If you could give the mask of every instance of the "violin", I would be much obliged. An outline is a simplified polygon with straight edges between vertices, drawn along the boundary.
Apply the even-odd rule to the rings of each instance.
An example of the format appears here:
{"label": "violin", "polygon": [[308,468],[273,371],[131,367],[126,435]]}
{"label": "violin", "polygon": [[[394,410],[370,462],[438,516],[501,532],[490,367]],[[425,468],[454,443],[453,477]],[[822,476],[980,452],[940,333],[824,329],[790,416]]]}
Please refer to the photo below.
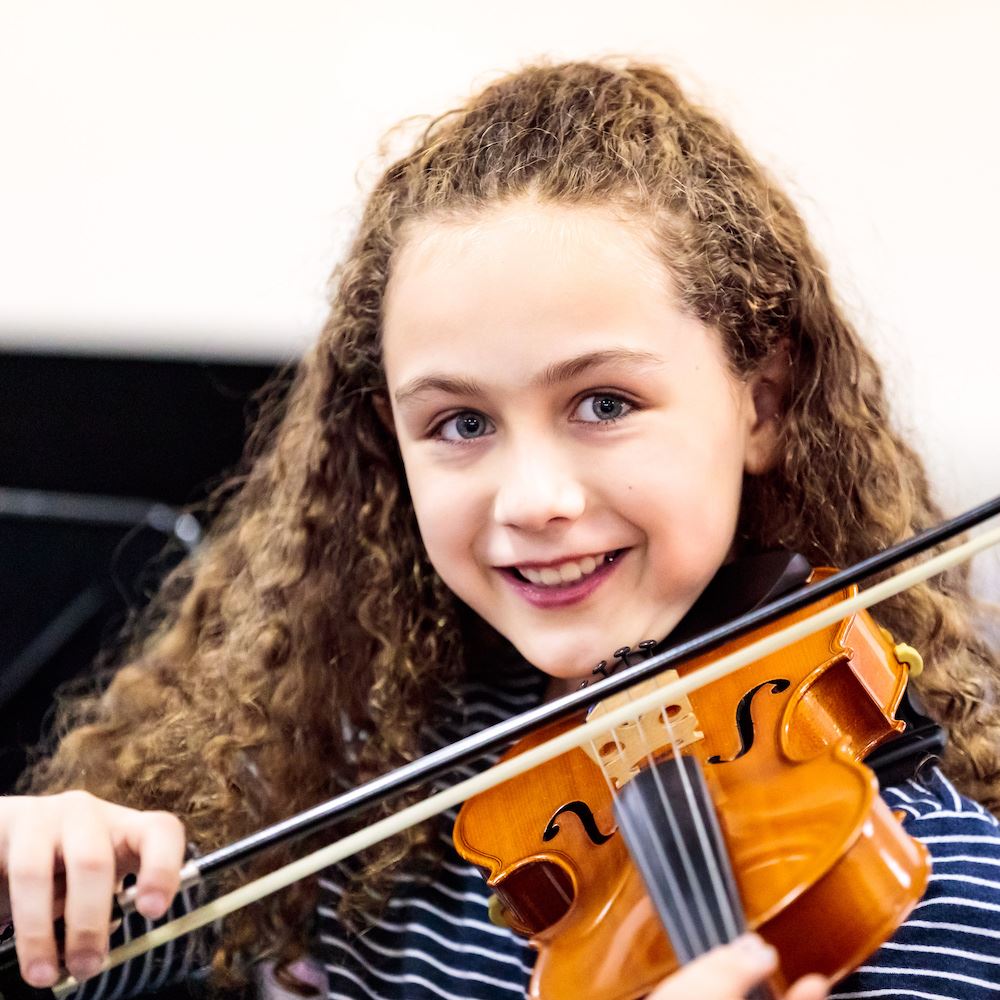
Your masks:
{"label": "violin", "polygon": [[[878,781],[861,760],[905,728],[895,716],[910,672],[920,670],[920,658],[860,611],[687,696],[675,697],[589,743],[467,801],[454,824],[457,852],[484,871],[497,901],[490,914],[530,940],[538,953],[529,993],[532,998],[577,996],[592,1000],[629,1000],[643,996],[678,966],[752,928],[780,953],[780,971],[772,985],[779,990],[811,971],[837,980],[858,965],[892,933],[922,896],[930,873],[927,849],[909,836],[878,794]],[[776,630],[772,625],[687,662],[644,685],[648,688],[688,675]],[[522,740],[507,753],[507,760],[584,720],[562,720]],[[794,623],[857,593],[855,586],[791,617]],[[584,716],[598,718],[642,691],[596,703]],[[832,576],[833,570],[816,570],[808,583]],[[632,652],[625,647],[615,654],[626,667]]]}
{"label": "violin", "polygon": [[[842,594],[859,581],[939,544],[1000,513],[1000,496],[866,559],[851,567],[757,608],[730,622],[672,646],[605,678],[591,688],[572,693],[436,751],[292,817],[188,862],[181,871],[182,890],[200,885],[219,872],[244,861],[273,846],[283,844],[331,826],[416,785],[422,785],[465,764],[506,747],[530,733],[539,734],[522,742],[516,751],[485,772],[460,781],[397,812],[240,887],[113,949],[105,958],[103,972],[217,920],[268,895],[316,873],[494,787],[531,772],[581,746],[596,743],[599,749],[608,742],[607,735],[623,725],[643,720],[651,712],[662,714],[665,706],[679,704],[684,712],[683,699],[689,698],[693,715],[704,711],[701,696],[689,697],[731,676],[822,629],[833,628],[846,652],[847,644],[864,638],[876,660],[879,646],[885,654],[887,638],[863,625],[856,634],[851,628],[841,635],[838,623],[851,621],[864,609],[905,590],[968,559],[1000,541],[1000,527],[994,528],[851,596],[829,603],[826,598]],[[814,757],[826,760],[813,775],[835,774],[834,785],[855,820],[862,815],[865,801],[873,804],[868,821],[862,821],[856,839],[863,849],[857,856],[850,850],[841,855],[828,874],[842,864],[846,875],[858,860],[880,850],[868,827],[874,825],[885,831],[892,850],[911,863],[916,878],[920,878],[920,849],[906,838],[893,837],[900,832],[895,819],[880,809],[871,776],[861,767],[852,772],[864,745],[876,746],[900,726],[893,717],[893,707],[903,683],[904,657],[897,655],[895,661],[885,656],[883,665],[874,667],[870,677],[843,665],[827,671],[817,670],[817,663],[807,669],[803,660],[784,691],[768,693],[761,701],[768,702],[773,695],[788,692],[786,697],[765,707],[766,726],[774,742],[774,773],[784,775],[784,769],[793,763],[811,762]],[[793,945],[787,944],[778,908],[766,905],[775,894],[767,889],[762,873],[769,866],[780,880],[783,866],[794,859],[795,883],[787,882],[785,912],[796,918],[807,911],[806,902],[820,911],[837,903],[823,887],[833,887],[834,895],[841,890],[836,880],[827,880],[822,872],[813,883],[804,877],[809,865],[778,850],[770,852],[768,864],[756,867],[753,843],[729,818],[724,830],[710,831],[716,812],[700,807],[690,812],[704,845],[706,832],[716,841],[716,850],[704,853],[713,870],[733,855],[740,870],[734,881],[739,892],[746,886],[760,886],[760,898],[745,898],[746,916],[741,918],[736,895],[716,909],[727,911],[727,919],[743,919],[780,944],[784,978],[793,979],[805,965],[796,963],[794,952],[801,947],[812,949],[809,954],[830,954],[826,961],[846,969],[852,959],[843,954],[861,955],[865,946],[841,945],[843,926],[832,927],[813,912],[813,927],[818,919],[831,946],[827,951],[820,942],[799,940]],[[727,783],[716,780],[723,769],[714,766],[710,758],[719,755],[728,767],[755,756],[752,746],[740,755],[731,740],[727,749],[721,728],[703,748],[716,751],[704,757],[706,767],[689,768],[686,761],[693,753],[674,752],[673,736],[652,751],[645,735],[639,756],[633,749],[621,759],[632,760],[628,770],[645,760],[644,770],[661,788],[672,782],[670,798],[677,798],[676,788],[682,788],[689,801],[713,802],[724,810],[723,791],[729,794]],[[7,932],[0,941],[0,999],[7,1000],[44,996],[65,997],[80,985],[72,976],[66,976],[49,991],[31,989],[19,979],[13,932]],[[731,796],[751,808],[746,814],[765,827],[767,810],[779,807],[779,815],[808,822],[807,810],[796,805],[788,812],[785,801],[734,788]],[[520,927],[527,934],[554,932],[572,912],[570,893],[563,909],[549,905],[538,915],[527,914]],[[813,702],[813,688],[830,694],[835,713],[829,721],[820,712],[811,723],[790,736],[791,725],[807,718],[799,713]],[[872,696],[872,703],[881,705],[868,722],[860,725],[843,713],[857,696],[859,686]],[[619,800],[626,799],[625,809],[619,812],[618,821],[624,829],[650,796],[632,796],[628,788],[643,788],[641,780],[626,782]],[[825,839],[825,832],[814,822],[809,835],[801,835],[791,828],[783,832],[778,824],[771,824],[771,832],[788,844],[814,845]],[[555,884],[575,890],[573,879],[583,866],[567,861],[563,864],[534,866],[552,886],[548,874],[562,867],[563,876],[555,874]],[[805,803],[812,801],[839,831],[850,825],[837,815],[822,812],[827,801],[822,788],[810,787],[804,787]],[[670,947],[651,943],[654,960],[667,963],[686,960],[678,937]],[[676,670],[676,679],[657,683],[654,690],[643,690],[615,703],[608,700],[661,675],[666,670]],[[117,894],[116,916],[134,910],[134,888]],[[598,813],[599,830],[611,831],[615,822],[602,810],[599,796],[589,793]],[[595,701],[595,694],[605,708],[577,725],[570,725],[563,720],[576,718]],[[866,895],[858,902],[867,902],[880,891],[877,880],[872,891],[865,891],[856,877],[844,881]],[[517,884],[507,881],[504,886],[509,902],[521,901],[526,895],[513,891]],[[901,920],[910,904],[905,899],[891,907],[894,919]],[[756,707],[759,693],[750,698],[750,716],[757,720]],[[758,630],[783,619],[777,630],[765,635]],[[633,912],[642,916],[650,904],[640,901]],[[798,613],[809,606],[820,609],[806,618]],[[883,882],[892,885],[893,873],[882,873]],[[562,802],[564,789],[557,789],[553,801]],[[841,726],[848,736],[838,742],[836,734]],[[687,885],[691,886],[700,881],[697,870]],[[718,652],[723,643],[733,643],[726,652]],[[732,693],[722,699],[732,709]],[[880,933],[887,937],[893,927],[887,925]],[[777,786],[783,794],[786,787],[780,780]],[[820,684],[819,678],[829,673],[829,679]],[[669,899],[660,917],[669,912]],[[623,968],[632,962],[631,950]],[[849,923],[858,916],[852,909]],[[643,916],[643,927],[652,923]],[[705,706],[715,697],[707,695]],[[884,856],[891,869],[890,855]],[[634,991],[620,996],[637,996]],[[676,775],[667,773],[672,765]],[[631,796],[639,805],[627,801]]]}

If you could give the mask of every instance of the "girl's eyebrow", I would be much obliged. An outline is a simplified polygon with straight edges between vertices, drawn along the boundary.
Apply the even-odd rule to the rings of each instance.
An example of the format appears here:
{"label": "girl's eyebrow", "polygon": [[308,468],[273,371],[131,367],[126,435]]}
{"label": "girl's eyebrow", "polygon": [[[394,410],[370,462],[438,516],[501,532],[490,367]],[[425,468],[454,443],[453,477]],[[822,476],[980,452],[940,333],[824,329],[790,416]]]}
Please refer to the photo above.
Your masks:
{"label": "girl's eyebrow", "polygon": [[462,377],[432,374],[415,378],[406,383],[397,390],[394,395],[397,405],[401,404],[416,396],[427,392],[436,391],[448,394],[473,396],[481,394],[482,388],[478,382]]}
{"label": "girl's eyebrow", "polygon": [[[623,348],[589,352],[566,360],[553,363],[531,380],[531,387],[549,387],[575,378],[594,367],[610,363],[625,364],[636,367],[661,366],[664,362],[663,358],[653,353]],[[475,381],[467,378],[442,374],[430,374],[412,379],[399,388],[394,395],[397,405],[425,392],[436,391],[454,395],[474,396],[483,394],[483,387]]]}
{"label": "girl's eyebrow", "polygon": [[625,364],[634,367],[662,366],[664,359],[653,353],[625,348],[618,348],[591,352],[550,365],[538,376],[531,381],[534,386],[545,387],[556,385],[574,378],[597,366],[610,363]]}

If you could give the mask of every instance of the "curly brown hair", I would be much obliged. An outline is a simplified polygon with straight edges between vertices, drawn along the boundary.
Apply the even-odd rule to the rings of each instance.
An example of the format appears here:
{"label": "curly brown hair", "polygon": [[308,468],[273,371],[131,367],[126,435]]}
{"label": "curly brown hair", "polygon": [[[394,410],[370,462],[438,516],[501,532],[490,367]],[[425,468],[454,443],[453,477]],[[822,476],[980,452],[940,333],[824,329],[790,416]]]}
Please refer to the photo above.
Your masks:
{"label": "curly brown hair", "polygon": [[[460,676],[474,631],[463,624],[463,609],[437,578],[423,551],[395,441],[378,416],[376,402],[385,391],[380,342],[383,301],[393,258],[413,221],[469,217],[486,207],[525,196],[568,205],[612,204],[647,225],[689,311],[721,332],[734,371],[745,377],[785,344],[792,363],[780,463],[770,474],[747,479],[738,542],[747,550],[785,545],[819,564],[844,565],[940,520],[922,465],[912,449],[891,429],[880,372],[833,296],[824,265],[793,205],[723,123],[688,99],[658,66],[608,61],[536,64],[498,80],[459,108],[429,121],[412,151],[387,168],[368,199],[356,238],[331,281],[331,311],[318,342],[299,367],[279,422],[251,438],[246,467],[202,548],[171,575],[152,609],[143,641],[103,695],[72,707],[58,751],[31,776],[36,789],[80,788],[135,807],[167,809],[183,817],[193,843],[207,850],[330,796],[341,786],[407,761],[418,754],[418,732],[440,691]],[[952,733],[945,768],[966,793],[1000,807],[1000,719],[996,716],[998,659],[974,633],[966,571],[956,571],[883,605],[880,620],[923,651],[929,666],[917,683],[931,710]],[[287,962],[305,949],[315,889],[304,884],[232,920],[214,960],[220,970],[235,971],[268,940],[270,953]],[[368,871],[385,870],[427,840],[418,831],[370,859]]]}

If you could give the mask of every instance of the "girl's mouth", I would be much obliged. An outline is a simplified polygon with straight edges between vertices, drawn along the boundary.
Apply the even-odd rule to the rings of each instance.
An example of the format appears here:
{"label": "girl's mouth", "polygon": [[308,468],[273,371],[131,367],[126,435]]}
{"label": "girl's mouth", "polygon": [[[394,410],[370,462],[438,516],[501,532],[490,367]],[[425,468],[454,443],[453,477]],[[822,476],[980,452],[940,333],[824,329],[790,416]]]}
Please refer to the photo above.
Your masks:
{"label": "girl's mouth", "polygon": [[519,567],[506,567],[500,571],[518,593],[536,607],[559,607],[579,602],[591,594],[617,567],[629,549],[618,549],[596,556],[589,556],[542,568]]}

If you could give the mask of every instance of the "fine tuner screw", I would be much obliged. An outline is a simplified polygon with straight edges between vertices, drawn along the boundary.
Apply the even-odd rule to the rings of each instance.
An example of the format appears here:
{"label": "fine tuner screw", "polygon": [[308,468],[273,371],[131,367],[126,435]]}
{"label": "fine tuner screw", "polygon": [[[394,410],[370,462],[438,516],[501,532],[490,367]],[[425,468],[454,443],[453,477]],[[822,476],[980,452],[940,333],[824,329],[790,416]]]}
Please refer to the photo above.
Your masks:
{"label": "fine tuner screw", "polygon": [[613,654],[614,657],[618,662],[615,669],[616,671],[621,667],[629,668],[632,665],[629,660],[629,656],[632,652],[632,648],[629,646],[624,646],[615,650]]}
{"label": "fine tuner screw", "polygon": [[[623,646],[616,649],[612,655],[616,663],[610,669],[607,660],[601,660],[591,671],[592,675],[606,677],[615,672],[622,666],[627,667],[632,665],[629,660],[630,655],[640,654],[647,659],[653,652],[658,644],[655,640],[644,640],[639,642],[634,652],[631,646]],[[580,686],[586,686],[586,682]]]}
{"label": "fine tuner screw", "polygon": [[[617,662],[613,668],[609,668],[608,660],[602,660],[592,669],[591,674],[596,677],[607,678],[621,666],[631,666],[628,660],[629,655],[633,653],[631,646],[621,646],[613,652],[613,657]],[[658,643],[654,640],[643,640],[638,643],[635,652],[647,658],[653,654]],[[589,686],[591,680],[585,679],[580,683],[579,688],[581,690]]]}

